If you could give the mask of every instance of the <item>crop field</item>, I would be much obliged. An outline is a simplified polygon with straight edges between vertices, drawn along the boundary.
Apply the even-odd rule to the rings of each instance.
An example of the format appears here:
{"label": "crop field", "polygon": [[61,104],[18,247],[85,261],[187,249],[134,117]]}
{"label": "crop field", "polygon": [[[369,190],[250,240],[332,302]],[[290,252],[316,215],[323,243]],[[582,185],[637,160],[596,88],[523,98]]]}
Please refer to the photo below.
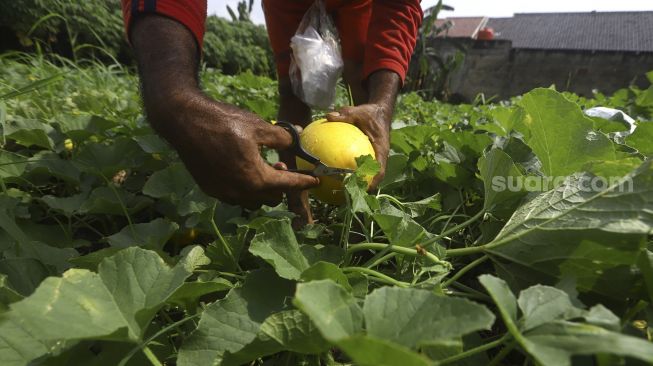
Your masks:
{"label": "crop field", "polygon": [[[136,74],[123,66],[47,59],[38,55],[11,53],[0,56],[0,189],[0,366],[45,365],[123,366],[128,365],[362,365],[377,366],[494,365],[653,365],[653,166],[647,156],[653,154],[653,86],[645,90],[627,86],[612,95],[595,94],[590,99],[544,87],[498,104],[451,105],[423,99],[416,93],[401,94],[395,114],[387,173],[378,190],[366,193],[362,176],[373,174],[380,168],[371,157],[360,157],[358,171],[345,179],[346,204],[338,207],[312,201],[316,222],[297,232],[291,228],[291,215],[284,205],[249,211],[214,200],[198,188],[176,154],[150,127],[142,114]],[[246,73],[228,77],[207,68],[201,75],[205,93],[273,120],[276,114],[276,81]],[[633,133],[624,122],[585,116],[584,110],[597,106],[620,109],[638,121]],[[275,151],[263,151],[270,164],[278,159]],[[348,102],[342,88],[338,101],[341,106]]]}

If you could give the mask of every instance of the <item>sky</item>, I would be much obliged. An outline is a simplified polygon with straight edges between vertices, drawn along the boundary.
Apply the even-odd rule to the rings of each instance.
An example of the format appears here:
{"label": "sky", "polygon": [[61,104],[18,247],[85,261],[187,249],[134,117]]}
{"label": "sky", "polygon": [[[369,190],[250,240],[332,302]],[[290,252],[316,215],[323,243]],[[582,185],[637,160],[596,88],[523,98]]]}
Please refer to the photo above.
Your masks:
{"label": "sky", "polygon": [[[601,11],[653,11],[653,1],[649,0],[542,0],[535,1],[529,0],[444,0],[445,4],[452,6],[456,10],[443,12],[442,16],[448,17],[463,16],[475,16],[508,17],[516,13],[551,12],[578,12]],[[230,18],[225,6],[230,5],[235,11],[238,0],[208,0],[208,13]],[[261,6],[261,0],[255,0],[254,10],[252,16],[253,21],[258,24],[264,24],[264,18]],[[425,9],[436,4],[438,0],[423,0],[421,5]]]}

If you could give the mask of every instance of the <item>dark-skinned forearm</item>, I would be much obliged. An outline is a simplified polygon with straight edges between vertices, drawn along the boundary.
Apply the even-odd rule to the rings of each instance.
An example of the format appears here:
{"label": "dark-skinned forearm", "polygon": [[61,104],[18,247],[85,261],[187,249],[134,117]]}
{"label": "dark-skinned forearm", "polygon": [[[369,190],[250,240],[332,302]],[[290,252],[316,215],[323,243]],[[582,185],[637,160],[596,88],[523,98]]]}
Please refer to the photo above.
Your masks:
{"label": "dark-skinned forearm", "polygon": [[[379,105],[383,110],[383,112],[386,117],[385,122],[389,124],[391,121],[398,93],[400,88],[401,82],[399,75],[394,72],[387,70],[379,70],[369,76],[368,81],[369,103]],[[389,130],[390,125],[387,126]]]}
{"label": "dark-skinned forearm", "polygon": [[181,24],[171,19],[156,15],[147,15],[133,22],[131,33],[131,39],[137,61],[142,88],[143,102],[149,121],[156,130],[167,138],[174,133],[174,127],[167,124],[172,122],[175,111],[194,98],[201,98],[198,77],[199,54],[197,44],[191,32]]}

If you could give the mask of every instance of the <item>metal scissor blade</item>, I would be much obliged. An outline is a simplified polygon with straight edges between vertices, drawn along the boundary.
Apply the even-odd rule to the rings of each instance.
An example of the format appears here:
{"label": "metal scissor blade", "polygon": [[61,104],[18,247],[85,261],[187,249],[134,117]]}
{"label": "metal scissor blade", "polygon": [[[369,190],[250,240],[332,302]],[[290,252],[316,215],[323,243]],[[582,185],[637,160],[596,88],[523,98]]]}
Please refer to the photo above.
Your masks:
{"label": "metal scissor blade", "polygon": [[313,175],[318,176],[323,176],[342,175],[349,174],[354,172],[354,170],[348,169],[338,168],[334,168],[328,167],[322,163],[319,163],[313,171]]}

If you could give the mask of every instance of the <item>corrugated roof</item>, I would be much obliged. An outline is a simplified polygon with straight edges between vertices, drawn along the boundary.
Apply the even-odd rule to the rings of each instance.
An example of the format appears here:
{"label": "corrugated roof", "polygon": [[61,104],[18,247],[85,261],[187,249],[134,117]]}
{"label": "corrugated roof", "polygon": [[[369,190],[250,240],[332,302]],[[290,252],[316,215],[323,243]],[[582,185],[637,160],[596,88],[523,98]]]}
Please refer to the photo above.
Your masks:
{"label": "corrugated roof", "polygon": [[488,17],[457,17],[455,18],[440,19],[436,20],[436,26],[440,27],[447,22],[451,22],[451,26],[449,29],[439,36],[446,37],[456,37],[475,38],[480,28],[484,27],[488,20]]}
{"label": "corrugated roof", "polygon": [[496,39],[512,40],[513,48],[576,50],[653,52],[653,11],[650,12],[602,12],[580,13],[547,13],[517,14],[512,18],[490,18],[487,26],[494,29]]}

